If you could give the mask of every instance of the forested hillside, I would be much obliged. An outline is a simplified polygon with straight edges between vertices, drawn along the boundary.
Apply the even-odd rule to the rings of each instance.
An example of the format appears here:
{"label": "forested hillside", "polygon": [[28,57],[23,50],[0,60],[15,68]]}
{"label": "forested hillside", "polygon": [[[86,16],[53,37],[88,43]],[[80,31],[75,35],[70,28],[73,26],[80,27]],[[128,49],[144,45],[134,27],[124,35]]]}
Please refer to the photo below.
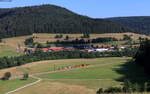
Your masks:
{"label": "forested hillside", "polygon": [[146,73],[150,74],[150,62],[149,64],[150,59],[149,61],[150,55],[150,40],[147,40],[143,42],[142,41],[140,47],[134,58],[135,58],[135,62],[140,65],[144,68]]}
{"label": "forested hillside", "polygon": [[111,18],[107,19],[116,23],[119,23],[121,25],[131,29],[137,33],[144,34],[150,34],[150,16],[147,16],[143,17],[145,16],[141,17],[140,16],[138,17],[125,17]]}
{"label": "forested hillside", "polygon": [[20,8],[0,9],[0,36],[1,38],[8,37],[12,37],[26,35],[30,35],[34,33],[87,33],[85,32],[94,33],[111,33],[128,32],[132,32],[132,31],[117,24],[112,23],[111,21],[107,21],[103,19],[94,19],[84,16],[79,15],[72,12],[64,8],[52,5],[42,5],[40,6],[24,7]]}

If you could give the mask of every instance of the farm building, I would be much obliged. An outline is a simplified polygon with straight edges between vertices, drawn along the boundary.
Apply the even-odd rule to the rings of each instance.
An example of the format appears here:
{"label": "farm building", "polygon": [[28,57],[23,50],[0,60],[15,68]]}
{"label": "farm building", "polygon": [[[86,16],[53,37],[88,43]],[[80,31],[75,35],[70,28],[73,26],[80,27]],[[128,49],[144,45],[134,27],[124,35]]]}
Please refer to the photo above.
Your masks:
{"label": "farm building", "polygon": [[96,52],[102,52],[109,51],[109,48],[98,48],[94,49]]}
{"label": "farm building", "polygon": [[110,51],[114,51],[114,47],[103,47],[101,48],[93,48],[85,49],[85,51],[90,52],[101,52]]}

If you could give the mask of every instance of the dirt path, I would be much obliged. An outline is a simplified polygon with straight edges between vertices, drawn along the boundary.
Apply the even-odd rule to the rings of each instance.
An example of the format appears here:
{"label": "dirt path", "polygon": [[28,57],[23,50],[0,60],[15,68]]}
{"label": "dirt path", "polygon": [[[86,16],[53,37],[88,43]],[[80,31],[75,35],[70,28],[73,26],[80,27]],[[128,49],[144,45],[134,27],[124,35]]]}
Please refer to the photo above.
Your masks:
{"label": "dirt path", "polygon": [[18,91],[25,88],[36,84],[42,81],[42,79],[34,76],[31,77],[38,80],[37,81],[26,85],[16,89],[6,93],[4,94],[10,94]]}

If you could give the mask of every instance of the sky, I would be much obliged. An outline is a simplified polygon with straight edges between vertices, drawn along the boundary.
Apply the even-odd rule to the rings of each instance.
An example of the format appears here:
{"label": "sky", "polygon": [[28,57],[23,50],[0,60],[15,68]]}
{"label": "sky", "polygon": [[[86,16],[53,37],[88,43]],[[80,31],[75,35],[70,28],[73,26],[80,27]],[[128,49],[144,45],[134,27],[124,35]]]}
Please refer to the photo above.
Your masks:
{"label": "sky", "polygon": [[150,0],[0,0],[0,8],[7,8],[18,7],[29,6],[45,4],[51,4],[56,5],[67,8],[68,9],[74,12],[79,14],[88,16],[94,18],[102,18],[115,17],[132,16],[150,16]]}

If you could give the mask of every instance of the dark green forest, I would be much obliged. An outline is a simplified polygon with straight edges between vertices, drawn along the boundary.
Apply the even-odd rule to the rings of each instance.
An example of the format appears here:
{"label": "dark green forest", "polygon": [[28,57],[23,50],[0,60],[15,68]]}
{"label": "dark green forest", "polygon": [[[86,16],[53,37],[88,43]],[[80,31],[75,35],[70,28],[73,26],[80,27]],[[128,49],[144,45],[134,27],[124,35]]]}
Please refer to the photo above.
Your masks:
{"label": "dark green forest", "polygon": [[42,5],[40,6],[21,7],[19,8],[10,8],[0,9],[0,37],[3,38],[8,37],[12,37],[26,35],[30,35],[34,33],[114,33],[129,32],[133,32],[132,30],[123,27],[110,21],[109,21],[102,19],[96,19],[90,18],[86,16],[79,15],[68,10],[64,8],[52,5]]}
{"label": "dark green forest", "polygon": [[134,58],[135,58],[135,62],[144,68],[146,73],[150,74],[150,58],[149,60],[150,56],[150,40],[146,40],[146,41],[141,42],[141,45]]}
{"label": "dark green forest", "polygon": [[136,33],[143,34],[148,34],[149,36],[150,32],[150,16],[140,16],[142,17],[138,16],[140,17],[119,17],[106,19],[111,21],[117,23],[121,25],[131,29],[132,30]]}

